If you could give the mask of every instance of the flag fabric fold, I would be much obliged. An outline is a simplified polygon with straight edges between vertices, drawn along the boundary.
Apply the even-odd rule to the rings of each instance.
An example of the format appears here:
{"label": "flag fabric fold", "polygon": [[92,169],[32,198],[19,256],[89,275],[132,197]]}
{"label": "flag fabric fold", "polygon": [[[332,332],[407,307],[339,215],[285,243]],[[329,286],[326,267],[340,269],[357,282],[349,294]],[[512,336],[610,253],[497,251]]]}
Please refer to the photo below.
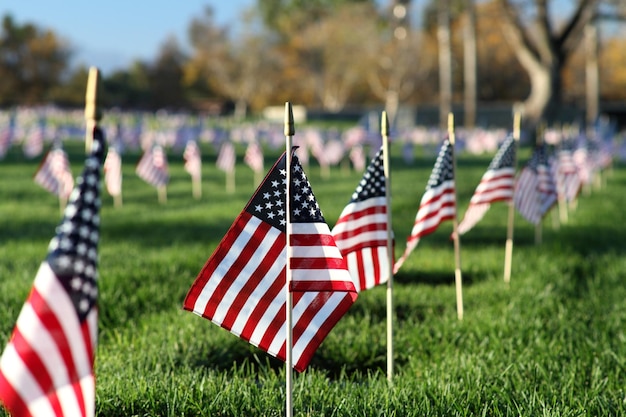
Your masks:
{"label": "flag fabric fold", "polygon": [[511,201],[513,197],[513,193],[515,184],[515,168],[516,142],[513,136],[509,136],[502,144],[494,157],[471,198],[469,206],[462,220],[459,224],[457,230],[460,235],[466,233],[478,223],[489,209],[492,203],[500,201]]}
{"label": "flag fabric fold", "polygon": [[421,237],[425,236],[434,232],[443,221],[454,219],[456,212],[453,145],[446,138],[439,152],[439,153],[427,184],[425,193],[423,194],[411,233],[407,240],[407,245],[404,253],[395,263],[393,272],[396,273],[410,254],[416,247]]}
{"label": "flag fabric fold", "polygon": [[389,266],[393,259],[393,254],[387,254],[387,208],[383,159],[384,155],[382,147],[372,160],[352,196],[351,200],[341,213],[332,231],[337,245],[343,254],[347,262],[349,270],[359,291],[372,288],[389,280]]}
{"label": "flag fabric fold", "polygon": [[101,130],[97,126],[93,132],[94,139],[92,151],[86,160],[84,170],[72,192],[56,235],[50,242],[47,256],[40,266],[31,291],[19,315],[11,337],[0,359],[0,400],[11,414],[17,416],[93,416],[95,412],[95,386],[93,369],[97,338],[97,246],[99,238],[100,173],[104,152],[104,138]]}
{"label": "flag fabric fold", "polygon": [[292,273],[290,289],[293,294],[293,367],[300,372],[306,368],[319,345],[356,299],[357,292],[344,260],[323,217],[305,174],[296,156],[292,156],[291,187],[291,213],[286,213],[286,158],[284,153],[266,176],[245,208],[238,216],[195,280],[184,301],[183,308],[208,319],[255,346],[284,361],[286,353],[286,315],[287,221],[291,222],[290,246],[293,253],[289,263]]}
{"label": "flag fabric fold", "polygon": [[230,142],[224,142],[221,147],[217,158],[216,165],[219,169],[223,171],[228,173],[233,172],[234,168],[235,168],[236,156],[234,145]]}
{"label": "flag fabric fold", "polygon": [[46,154],[34,177],[34,181],[50,192],[64,199],[68,198],[74,186],[74,180],[71,172],[69,160],[65,151],[62,148],[58,147],[52,149]]}
{"label": "flag fabric fold", "polygon": [[199,147],[195,140],[188,140],[183,153],[184,162],[184,166],[185,170],[189,173],[192,179],[199,180],[201,177],[201,156]]}
{"label": "flag fabric fold", "polygon": [[251,141],[248,146],[245,153],[244,157],[244,161],[254,172],[258,172],[263,171],[264,165],[264,158],[263,153],[261,147],[257,141]]}
{"label": "flag fabric fold", "polygon": [[143,155],[136,167],[136,172],[139,177],[149,184],[155,187],[159,187],[166,186],[169,182],[169,171],[166,154],[161,146],[157,145],[152,148],[147,150]]}
{"label": "flag fabric fold", "polygon": [[529,161],[520,174],[516,182],[514,194],[514,203],[516,208],[521,215],[532,224],[538,225],[541,221],[544,215],[554,206],[557,201],[557,188],[553,173],[549,166],[546,145],[543,144],[536,147]]}
{"label": "flag fabric fold", "polygon": [[108,150],[104,163],[104,180],[107,191],[111,196],[117,196],[121,195],[122,189],[122,163],[120,153],[112,145]]}

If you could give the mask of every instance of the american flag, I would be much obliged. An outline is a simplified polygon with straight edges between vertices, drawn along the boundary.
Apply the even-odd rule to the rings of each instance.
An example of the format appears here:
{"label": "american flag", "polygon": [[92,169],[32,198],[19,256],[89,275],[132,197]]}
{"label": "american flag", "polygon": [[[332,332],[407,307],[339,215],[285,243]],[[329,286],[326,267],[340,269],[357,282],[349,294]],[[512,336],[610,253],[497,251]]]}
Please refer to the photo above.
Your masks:
{"label": "american flag", "polygon": [[457,232],[462,235],[468,231],[481,220],[490,207],[491,203],[499,201],[511,201],[513,194],[515,183],[515,170],[516,140],[510,135],[502,144],[494,157],[476,189],[470,201],[470,205],[465,213],[463,220],[458,224]]}
{"label": "american flag", "polygon": [[234,145],[230,142],[224,142],[221,147],[217,158],[216,165],[219,169],[228,173],[233,171],[235,166],[236,158],[235,150]]}
{"label": "american flag", "polygon": [[35,157],[41,154],[43,150],[44,142],[44,125],[38,124],[37,126],[33,126],[28,133],[23,144],[23,151],[25,156],[30,159]]}
{"label": "american flag", "polygon": [[239,337],[284,361],[286,353],[286,279],[287,257],[286,227],[289,219],[291,226],[290,245],[292,256],[289,261],[292,272],[290,290],[293,294],[293,366],[298,371],[304,370],[321,342],[356,299],[357,292],[344,260],[323,217],[305,174],[293,151],[291,184],[291,213],[286,213],[286,154],[282,156],[271,169],[245,208],[239,215],[197,277],[185,298],[184,308],[208,319]]}
{"label": "american flag", "polygon": [[120,153],[113,147],[109,147],[104,163],[104,177],[105,183],[108,193],[112,196],[117,196],[121,195],[122,187],[122,163]]}
{"label": "american flag", "polygon": [[394,266],[394,274],[398,271],[408,256],[418,244],[420,238],[435,231],[441,222],[454,219],[456,213],[455,190],[453,154],[453,147],[447,138],[441,148],[432,171],[424,194],[420,202],[420,206],[410,235],[407,241],[407,246],[404,253],[397,261]]}
{"label": "american flag", "polygon": [[557,161],[556,159],[554,166],[554,174],[556,181],[558,193],[568,202],[572,202],[576,200],[582,186],[582,182],[576,164],[574,160],[572,151],[569,149],[563,149],[558,152]]}
{"label": "american flag", "polygon": [[55,236],[50,243],[47,256],[40,266],[31,291],[19,316],[11,337],[0,359],[0,399],[10,413],[16,416],[93,416],[95,412],[95,387],[93,367],[97,340],[97,244],[99,239],[100,181],[100,170],[104,153],[104,138],[100,129],[95,127],[92,151],[86,160],[84,171],[78,179]]}
{"label": "american flag", "polygon": [[519,213],[530,222],[536,225],[540,223],[542,218],[557,201],[557,193],[556,184],[550,168],[548,164],[547,151],[545,143],[536,147],[529,161],[520,174],[517,180],[514,195],[514,204]]}
{"label": "american flag", "polygon": [[3,159],[11,146],[12,140],[12,126],[6,126],[1,128],[0,129],[0,159]]}
{"label": "american flag", "polygon": [[350,202],[343,210],[336,224],[332,230],[336,243],[346,259],[350,273],[355,281],[358,290],[368,289],[387,281],[389,277],[390,254],[387,253],[387,208],[383,159],[384,155],[382,147],[369,165],[354,193]]}
{"label": "american flag", "polygon": [[264,159],[261,147],[256,141],[251,141],[248,146],[245,153],[244,157],[244,161],[254,172],[258,172],[263,171],[264,167]]}
{"label": "american flag", "polygon": [[195,140],[188,140],[183,153],[183,157],[185,161],[184,166],[185,170],[189,173],[192,178],[197,179],[201,179],[201,157],[200,150]]}
{"label": "american flag", "polygon": [[138,176],[148,183],[156,187],[159,187],[167,185],[169,181],[169,173],[167,159],[162,147],[157,145],[152,148],[147,150],[142,157],[136,167],[136,172]]}
{"label": "american flag", "polygon": [[68,198],[74,186],[74,180],[71,171],[67,153],[61,148],[54,148],[47,153],[34,176],[34,181],[50,192],[64,199]]}

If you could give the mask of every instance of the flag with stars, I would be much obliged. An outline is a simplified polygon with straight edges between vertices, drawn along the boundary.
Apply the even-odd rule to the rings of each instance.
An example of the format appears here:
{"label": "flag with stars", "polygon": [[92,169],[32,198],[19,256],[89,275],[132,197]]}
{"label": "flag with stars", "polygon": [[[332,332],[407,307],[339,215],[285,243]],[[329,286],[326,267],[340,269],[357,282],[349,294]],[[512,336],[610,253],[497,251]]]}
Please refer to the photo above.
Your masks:
{"label": "flag with stars", "polygon": [[71,172],[69,160],[65,151],[60,146],[52,149],[47,153],[34,176],[34,181],[50,192],[64,199],[68,198],[74,186],[74,180]]}
{"label": "flag with stars", "polygon": [[136,172],[139,177],[149,184],[155,187],[161,187],[166,186],[169,182],[169,171],[166,154],[161,146],[155,145],[154,147],[146,151],[136,166]]}
{"label": "flag with stars", "polygon": [[384,155],[382,147],[371,162],[353,194],[350,202],[343,210],[337,222],[332,230],[336,243],[346,259],[349,270],[359,290],[368,289],[388,281],[390,260],[394,256],[387,253],[387,206],[383,160]]}
{"label": "flag with stars", "polygon": [[515,166],[516,142],[513,136],[509,136],[502,144],[494,157],[471,198],[469,206],[457,228],[458,233],[462,235],[468,231],[481,220],[490,207],[491,203],[502,201],[511,201],[513,194],[515,182]]}
{"label": "flag with stars", "polygon": [[[195,280],[184,301],[183,308],[208,319],[255,346],[284,361],[286,353],[286,268],[291,267],[290,290],[293,294],[293,366],[298,372],[304,370],[322,341],[356,299],[357,292],[344,260],[323,217],[308,180],[294,152],[292,152],[291,183],[291,213],[286,213],[286,158],[284,153],[271,169],[247,205],[234,222]],[[287,221],[291,224],[290,244],[291,256],[287,264]]]}
{"label": "flag with stars", "polygon": [[51,240],[47,256],[40,266],[31,291],[19,316],[11,337],[0,359],[0,400],[11,414],[17,416],[93,416],[95,412],[95,386],[93,368],[97,337],[97,244],[99,239],[100,173],[104,152],[104,138],[101,130],[96,127],[93,133],[94,140],[92,150],[85,162],[85,167],[71,195],[55,237]]}
{"label": "flag with stars", "polygon": [[514,204],[519,213],[527,220],[533,224],[538,225],[541,221],[543,217],[557,201],[558,196],[556,184],[553,173],[548,164],[547,150],[545,144],[536,147],[529,161],[520,174],[517,180],[514,193]]}
{"label": "flag with stars", "polygon": [[453,157],[454,159],[453,147],[447,138],[443,144],[440,150],[428,182],[425,193],[423,194],[411,233],[407,240],[407,246],[403,254],[394,265],[394,274],[398,271],[410,253],[414,250],[418,243],[420,238],[432,233],[438,228],[439,224],[446,220],[453,220],[456,214],[455,187],[454,170]]}

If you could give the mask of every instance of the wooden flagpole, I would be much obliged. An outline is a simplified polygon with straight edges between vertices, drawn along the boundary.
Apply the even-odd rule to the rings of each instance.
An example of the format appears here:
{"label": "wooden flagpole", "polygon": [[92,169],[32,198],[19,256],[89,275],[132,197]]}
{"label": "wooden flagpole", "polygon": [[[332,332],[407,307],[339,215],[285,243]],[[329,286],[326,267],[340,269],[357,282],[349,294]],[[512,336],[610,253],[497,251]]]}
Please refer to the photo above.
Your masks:
{"label": "wooden flagpole", "polygon": [[[515,210],[513,197],[509,203],[508,215],[507,236],[505,247],[505,258],[504,277],[504,281],[507,285],[510,283],[512,260],[514,226],[514,218]],[[515,157],[513,162],[514,174],[517,169],[517,153],[520,137],[521,115],[519,111],[514,112],[513,131],[513,136],[515,143],[516,150]]]}
{"label": "wooden flagpole", "polygon": [[201,199],[202,191],[202,181],[201,176],[197,176],[199,177],[192,177],[192,194],[195,199]]}
{"label": "wooden flagpole", "polygon": [[[539,223],[535,225],[535,244],[537,245],[541,244],[542,240],[542,229],[543,217],[539,219]],[[542,146],[543,142],[543,137],[545,129],[543,124],[538,127],[536,138],[536,147]]]}
{"label": "wooden flagpole", "polygon": [[394,311],[393,298],[393,239],[391,223],[391,187],[388,145],[389,127],[389,122],[387,114],[384,110],[381,117],[381,132],[383,144],[383,164],[385,180],[386,213],[387,239],[388,275],[386,298],[387,338],[387,378],[389,383],[392,384],[394,363],[393,334]]}
{"label": "wooden flagpole", "polygon": [[455,183],[454,190],[455,212],[453,220],[453,229],[455,256],[455,283],[456,289],[457,315],[459,320],[463,320],[463,308],[462,285],[461,260],[460,247],[460,239],[458,231],[458,222],[456,204],[457,199],[456,194],[456,159],[454,149],[455,145],[454,122],[453,113],[448,113],[448,132],[450,143],[452,147],[454,181]]}
{"label": "wooden flagpole", "polygon": [[290,288],[292,277],[290,262],[292,251],[290,243],[290,237],[292,233],[291,216],[290,191],[291,187],[291,151],[293,138],[295,131],[292,107],[290,102],[285,102],[284,131],[286,139],[286,153],[285,157],[286,163],[286,234],[286,284],[285,288],[286,294],[286,351],[285,358],[286,368],[285,372],[286,382],[286,417],[293,417],[293,411],[292,394],[293,388],[293,365],[292,350],[293,346],[292,301],[292,294]]}
{"label": "wooden flagpole", "polygon": [[[85,98],[85,109],[84,113],[85,121],[85,151],[88,155],[91,151],[93,143],[93,131],[101,117],[97,104],[99,80],[100,76],[98,68],[94,67],[90,67],[88,74],[87,86]],[[67,200],[59,195],[61,212],[63,213]]]}

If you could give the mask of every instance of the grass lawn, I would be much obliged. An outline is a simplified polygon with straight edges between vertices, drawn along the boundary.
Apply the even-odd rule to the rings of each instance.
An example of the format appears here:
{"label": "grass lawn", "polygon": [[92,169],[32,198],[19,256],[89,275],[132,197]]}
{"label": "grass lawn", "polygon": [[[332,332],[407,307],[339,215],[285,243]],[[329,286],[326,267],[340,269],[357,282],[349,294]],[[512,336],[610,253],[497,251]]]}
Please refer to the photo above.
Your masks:
{"label": "grass lawn", "polygon": [[[365,291],[324,341],[305,372],[294,376],[294,416],[626,416],[626,168],[618,166],[602,177],[602,185],[581,196],[567,223],[560,224],[551,212],[544,221],[541,244],[535,244],[535,228],[516,214],[511,285],[503,283],[507,206],[495,203],[482,221],[462,238],[464,321],[457,320],[454,278],[454,249],[449,239],[452,222],[443,223],[435,233],[423,238],[395,278],[394,299],[395,379],[391,388],[386,379],[385,286]],[[252,171],[242,163],[243,148],[239,148],[235,193],[226,193],[224,173],[215,168],[215,150],[204,147],[202,199],[193,199],[190,178],[183,168],[182,155],[170,155],[171,180],[166,204],[158,204],[156,191],[133,173],[139,153],[124,154],[123,206],[117,209],[104,191],[99,249],[99,339],[96,357],[96,411],[101,416],[277,416],[285,415],[285,365],[208,321],[182,310],[182,301],[196,275],[254,191]],[[31,180],[39,161],[25,161],[19,149],[12,149],[0,168],[0,347],[5,346],[60,217],[58,201]],[[404,164],[399,147],[392,147],[392,208],[397,257],[402,252],[436,156],[417,152],[413,165]],[[335,166],[330,178],[323,178],[317,164],[305,170],[328,223],[332,227],[363,174]],[[460,155],[456,163],[459,210],[462,215],[492,156]],[[68,149],[75,176],[82,170],[81,144],[69,144]],[[278,155],[278,150],[264,161],[268,169]],[[527,160],[530,151],[523,149],[519,166]]]}

